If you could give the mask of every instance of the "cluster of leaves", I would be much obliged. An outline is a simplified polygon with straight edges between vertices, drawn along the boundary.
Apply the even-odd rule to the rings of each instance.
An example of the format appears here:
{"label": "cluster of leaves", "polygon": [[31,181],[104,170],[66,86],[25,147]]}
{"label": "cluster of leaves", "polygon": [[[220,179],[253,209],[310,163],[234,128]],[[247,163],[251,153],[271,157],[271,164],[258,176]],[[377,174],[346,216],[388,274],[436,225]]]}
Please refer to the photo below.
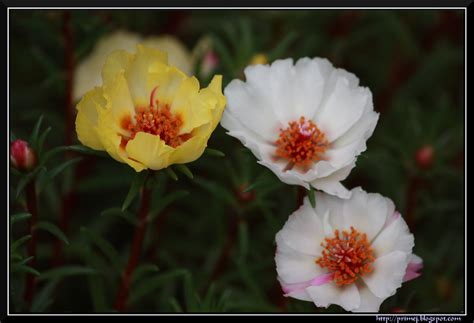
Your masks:
{"label": "cluster of leaves", "polygon": [[[71,17],[76,63],[86,56],[99,38],[116,29],[126,29],[145,34],[173,33],[192,48],[201,37],[209,35],[220,62],[215,72],[224,75],[224,85],[234,78],[242,76],[243,69],[255,54],[264,53],[270,61],[279,58],[313,56],[327,57],[336,65],[355,73],[373,92],[375,109],[381,114],[379,123],[356,167],[345,183],[348,187],[362,186],[369,192],[379,192],[393,199],[402,214],[409,213],[411,229],[416,239],[415,252],[423,258],[425,267],[421,277],[402,286],[398,293],[383,303],[381,310],[388,313],[396,308],[410,312],[459,312],[463,310],[464,280],[464,209],[463,80],[462,13],[454,11],[319,11],[130,11],[73,11]],[[127,262],[139,207],[138,189],[144,178],[128,167],[78,145],[64,147],[66,106],[63,21],[62,11],[11,11],[10,24],[10,125],[19,138],[25,138],[34,129],[29,141],[40,156],[38,166],[27,175],[10,170],[10,294],[12,311],[24,311],[23,294],[26,274],[37,274],[37,288],[31,310],[57,312],[111,312],[123,270]],[[212,150],[188,166],[175,166],[155,174],[150,182],[152,200],[140,263],[133,275],[128,302],[129,311],[156,312],[277,312],[341,312],[340,308],[317,309],[312,303],[283,298],[276,276],[274,261],[274,236],[298,205],[299,188],[282,184],[270,171],[255,162],[255,157],[218,126],[208,145],[226,153],[226,158],[214,158],[221,153]],[[25,245],[29,237],[24,188],[34,177],[38,194],[38,244],[35,269],[27,265],[30,261]],[[415,153],[426,144],[434,148],[433,164],[427,169],[417,166]],[[42,131],[42,116],[50,127]]]}

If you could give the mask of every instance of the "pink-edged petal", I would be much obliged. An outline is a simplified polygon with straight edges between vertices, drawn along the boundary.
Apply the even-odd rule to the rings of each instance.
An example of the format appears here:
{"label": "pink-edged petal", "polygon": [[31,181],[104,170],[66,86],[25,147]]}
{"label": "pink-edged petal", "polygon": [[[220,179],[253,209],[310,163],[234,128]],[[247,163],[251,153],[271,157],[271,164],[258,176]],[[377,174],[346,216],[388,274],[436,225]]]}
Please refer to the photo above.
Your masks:
{"label": "pink-edged petal", "polygon": [[358,288],[360,295],[361,301],[360,306],[356,309],[353,310],[353,312],[359,312],[370,313],[379,312],[380,305],[381,305],[384,300],[383,298],[380,298],[374,295],[366,285],[362,283],[358,283]]}
{"label": "pink-edged petal", "polygon": [[422,275],[420,272],[423,267],[423,260],[418,256],[414,254],[411,254],[409,260],[404,278],[403,277],[403,282],[406,282],[414,279]]}

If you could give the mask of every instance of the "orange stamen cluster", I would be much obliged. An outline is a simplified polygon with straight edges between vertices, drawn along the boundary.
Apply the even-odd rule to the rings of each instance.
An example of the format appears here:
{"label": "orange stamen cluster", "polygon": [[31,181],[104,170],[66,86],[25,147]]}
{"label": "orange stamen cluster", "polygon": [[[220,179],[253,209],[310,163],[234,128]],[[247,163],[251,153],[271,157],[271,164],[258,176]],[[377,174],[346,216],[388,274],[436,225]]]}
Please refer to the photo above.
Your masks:
{"label": "orange stamen cluster", "polygon": [[329,272],[334,274],[333,280],[338,286],[350,284],[356,281],[360,277],[372,271],[371,265],[375,259],[366,234],[361,234],[351,226],[351,232],[343,231],[340,237],[339,230],[335,230],[335,237],[331,239],[327,238],[325,240],[326,244],[320,243],[326,249],[322,251],[322,256],[315,261],[319,265],[323,268],[327,268]]}
{"label": "orange stamen cluster", "polygon": [[179,135],[180,129],[183,123],[182,118],[178,115],[174,115],[171,113],[169,105],[165,104],[160,106],[156,100],[156,106],[151,104],[149,108],[137,108],[134,119],[135,119],[133,123],[129,115],[122,119],[122,128],[130,132],[130,137],[122,137],[122,147],[124,148],[129,140],[133,140],[138,132],[144,132],[158,136],[169,146],[175,148],[190,138],[191,134],[185,134]]}
{"label": "orange stamen cluster", "polygon": [[323,155],[327,148],[328,142],[325,136],[311,120],[306,120],[303,116],[297,121],[289,122],[287,129],[280,129],[279,139],[275,142],[276,148],[276,157],[288,159],[288,164],[285,170],[291,169],[296,166],[306,170],[310,167],[312,163],[323,159]]}

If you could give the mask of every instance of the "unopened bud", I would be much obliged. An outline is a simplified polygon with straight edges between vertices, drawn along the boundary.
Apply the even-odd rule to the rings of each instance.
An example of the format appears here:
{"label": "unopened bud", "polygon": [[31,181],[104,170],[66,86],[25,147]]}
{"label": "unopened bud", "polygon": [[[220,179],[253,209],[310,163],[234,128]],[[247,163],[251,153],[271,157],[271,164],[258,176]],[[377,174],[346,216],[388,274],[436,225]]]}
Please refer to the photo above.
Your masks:
{"label": "unopened bud", "polygon": [[202,77],[206,77],[212,73],[217,67],[219,64],[219,58],[217,54],[212,50],[210,50],[205,53],[201,63],[201,69],[200,73]]}
{"label": "unopened bud", "polygon": [[268,59],[266,55],[262,53],[258,53],[253,56],[249,64],[249,65],[266,64],[268,63]]}
{"label": "unopened bud", "polygon": [[18,139],[11,143],[10,158],[11,162],[14,167],[20,170],[24,171],[28,171],[34,168],[36,164],[36,157],[34,152],[28,144],[27,142],[20,139]]}
{"label": "unopened bud", "polygon": [[434,150],[432,146],[430,145],[425,145],[417,150],[415,155],[415,159],[417,166],[423,169],[427,169],[431,167],[433,163],[434,154]]}

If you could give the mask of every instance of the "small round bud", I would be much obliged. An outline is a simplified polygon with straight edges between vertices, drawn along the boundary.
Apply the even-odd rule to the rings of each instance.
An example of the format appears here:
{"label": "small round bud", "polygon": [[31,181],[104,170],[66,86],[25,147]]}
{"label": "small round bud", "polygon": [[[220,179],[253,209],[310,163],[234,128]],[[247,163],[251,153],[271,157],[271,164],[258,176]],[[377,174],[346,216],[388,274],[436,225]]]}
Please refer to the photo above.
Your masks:
{"label": "small round bud", "polygon": [[202,77],[206,77],[210,75],[217,67],[220,63],[218,55],[212,50],[208,50],[204,55],[204,56],[201,62],[201,69],[200,73]]}
{"label": "small round bud", "polygon": [[33,169],[36,165],[36,156],[34,152],[25,140],[18,139],[11,143],[10,156],[10,160],[13,166],[18,169],[24,171],[29,171]]}
{"label": "small round bud", "polygon": [[255,196],[255,192],[253,190],[249,191],[246,191],[247,187],[248,189],[248,184],[244,183],[239,186],[236,191],[236,194],[238,198],[241,202],[246,203],[251,201],[254,200]]}
{"label": "small round bud", "polygon": [[419,168],[423,169],[427,169],[431,167],[433,163],[434,154],[434,150],[432,146],[430,145],[425,145],[420,148],[416,151],[415,158],[416,163]]}

